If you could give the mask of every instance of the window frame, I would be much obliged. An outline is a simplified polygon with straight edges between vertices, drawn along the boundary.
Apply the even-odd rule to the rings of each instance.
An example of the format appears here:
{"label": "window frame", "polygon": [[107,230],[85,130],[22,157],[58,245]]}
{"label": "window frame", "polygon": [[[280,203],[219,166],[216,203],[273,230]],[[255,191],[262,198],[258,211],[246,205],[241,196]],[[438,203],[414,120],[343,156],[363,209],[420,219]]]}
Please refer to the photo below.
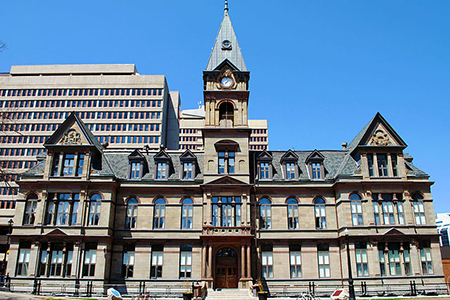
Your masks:
{"label": "window frame", "polygon": [[300,229],[299,216],[299,204],[297,199],[293,198],[289,198],[286,202],[287,208],[287,213],[288,229],[291,230],[295,230]]}
{"label": "window frame", "polygon": [[362,226],[364,225],[363,212],[362,198],[361,197],[358,193],[351,193],[349,197],[350,203],[350,208],[352,221],[352,225],[355,226]]}
{"label": "window frame", "polygon": [[139,202],[136,197],[131,197],[127,200],[126,205],[126,211],[125,228],[128,229],[136,229],[137,227],[138,210]]}
{"label": "window frame", "polygon": [[268,198],[265,197],[259,200],[258,204],[260,213],[259,214],[259,229],[264,230],[268,230],[272,229],[272,215],[271,211],[272,201]]}
{"label": "window frame", "polygon": [[186,198],[182,200],[181,215],[181,229],[193,229],[193,207],[194,203],[192,199],[190,198]]}
{"label": "window frame", "polygon": [[326,229],[327,227],[326,214],[326,202],[322,197],[318,197],[314,199],[314,203],[315,223],[315,229]]}
{"label": "window frame", "polygon": [[161,198],[157,198],[154,202],[153,225],[153,229],[156,229],[161,230],[165,228],[165,221],[166,207],[167,202],[164,198],[160,197]]}
{"label": "window frame", "polygon": [[27,198],[24,213],[23,221],[23,225],[27,225],[31,226],[34,225],[35,220],[36,216],[37,206],[39,200],[37,195],[33,193],[33,194],[28,195]]}
{"label": "window frame", "polygon": [[95,193],[90,196],[89,203],[88,219],[87,226],[98,226],[100,225],[101,211],[102,202],[103,198],[101,194],[97,193]]}

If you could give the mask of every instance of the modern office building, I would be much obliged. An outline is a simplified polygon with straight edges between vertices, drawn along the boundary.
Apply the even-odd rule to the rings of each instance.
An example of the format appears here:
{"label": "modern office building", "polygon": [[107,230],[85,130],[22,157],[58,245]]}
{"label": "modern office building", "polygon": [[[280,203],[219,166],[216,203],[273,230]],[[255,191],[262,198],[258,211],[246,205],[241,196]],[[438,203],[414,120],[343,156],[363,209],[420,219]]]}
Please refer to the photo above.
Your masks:
{"label": "modern office building", "polygon": [[8,221],[13,218],[17,191],[16,181],[24,171],[35,165],[37,156],[45,149],[43,145],[46,140],[69,115],[72,111],[76,111],[81,118],[102,144],[112,149],[159,149],[162,144],[169,149],[178,149],[178,141],[180,97],[178,92],[169,91],[165,75],[140,75],[133,64],[126,65],[68,65],[34,66],[12,66],[9,73],[3,73],[0,77],[0,113],[2,117],[0,125],[0,167],[4,180],[0,182],[0,246],[1,255],[5,254],[6,234],[9,230]]}
{"label": "modern office building", "polygon": [[38,155],[38,163],[22,176],[16,207],[8,267],[12,286],[31,289],[38,279],[42,291],[54,284],[68,292],[84,289],[92,282],[97,290],[113,285],[130,294],[156,287],[182,285],[186,280],[203,282],[210,288],[249,288],[256,279],[262,279],[272,294],[314,284],[317,293],[329,294],[333,289],[346,283],[351,273],[356,286],[365,286],[366,292],[358,288],[357,294],[406,293],[415,281],[420,289],[445,287],[431,193],[429,175],[414,166],[410,155],[405,152],[406,143],[378,112],[364,127],[344,149],[288,151],[250,150],[252,129],[248,119],[249,75],[226,9],[204,76],[204,115],[197,118],[203,122],[201,150],[142,149],[140,144],[129,150],[106,148],[94,137],[89,121],[71,113],[44,144],[46,151]]}

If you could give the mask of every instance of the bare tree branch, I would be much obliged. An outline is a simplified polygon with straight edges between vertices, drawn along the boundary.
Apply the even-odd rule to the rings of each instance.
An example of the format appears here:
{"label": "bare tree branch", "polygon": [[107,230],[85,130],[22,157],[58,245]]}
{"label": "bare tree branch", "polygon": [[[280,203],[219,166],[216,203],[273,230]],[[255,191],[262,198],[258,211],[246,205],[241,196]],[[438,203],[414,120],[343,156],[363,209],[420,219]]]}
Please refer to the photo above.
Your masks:
{"label": "bare tree branch", "polygon": [[7,48],[6,44],[2,41],[0,39],[0,52],[3,52],[6,48],[7,50]]}

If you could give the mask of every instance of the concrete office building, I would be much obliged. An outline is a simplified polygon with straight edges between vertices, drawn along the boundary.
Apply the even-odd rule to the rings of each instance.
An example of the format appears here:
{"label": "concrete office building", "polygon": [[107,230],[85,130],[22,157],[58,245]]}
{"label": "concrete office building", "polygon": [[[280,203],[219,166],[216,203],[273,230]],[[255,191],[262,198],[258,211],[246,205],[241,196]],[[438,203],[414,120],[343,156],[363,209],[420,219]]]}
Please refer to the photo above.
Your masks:
{"label": "concrete office building", "polygon": [[37,155],[44,150],[43,143],[69,115],[71,111],[76,111],[100,142],[112,149],[126,149],[147,148],[152,150],[159,149],[161,144],[170,149],[178,149],[178,141],[180,98],[178,92],[169,91],[165,75],[140,75],[133,64],[126,65],[61,65],[39,66],[12,66],[10,72],[1,74],[0,79],[0,112],[2,116],[0,135],[0,168],[6,181],[0,181],[0,261],[5,252],[6,236],[8,229],[8,221],[13,218],[17,191],[16,181],[24,171],[35,165]]}
{"label": "concrete office building", "polygon": [[249,75],[226,7],[220,29],[204,74],[204,125],[202,129],[202,150],[143,150],[140,144],[133,150],[105,149],[90,130],[89,123],[72,113],[45,143],[46,152],[38,157],[39,163],[24,174],[21,180],[12,235],[8,269],[12,285],[30,289],[38,279],[44,291],[51,283],[64,287],[69,293],[93,283],[97,292],[113,285],[130,294],[150,290],[157,286],[181,286],[187,280],[204,282],[210,289],[249,288],[255,279],[263,279],[273,295],[314,283],[318,294],[327,294],[348,281],[350,265],[356,286],[366,282],[366,292],[357,289],[358,294],[407,293],[413,281],[423,289],[430,287],[446,293],[430,186],[429,175],[414,166],[410,155],[404,151],[407,145],[383,117],[377,114],[359,131],[350,143],[337,150],[257,151],[249,149],[252,130],[248,119]]}

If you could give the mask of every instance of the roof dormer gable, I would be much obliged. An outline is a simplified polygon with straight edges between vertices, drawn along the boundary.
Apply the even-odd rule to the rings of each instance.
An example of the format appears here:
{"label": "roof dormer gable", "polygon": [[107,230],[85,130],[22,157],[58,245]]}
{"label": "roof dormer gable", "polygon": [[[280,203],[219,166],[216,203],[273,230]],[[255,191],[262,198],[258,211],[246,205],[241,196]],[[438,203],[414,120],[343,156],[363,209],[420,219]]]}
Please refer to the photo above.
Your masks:
{"label": "roof dormer gable", "polygon": [[197,158],[194,153],[192,153],[188,148],[184,153],[180,155],[180,161],[196,161],[197,159]]}
{"label": "roof dormer gable", "polygon": [[314,162],[323,162],[324,158],[324,157],[318,150],[314,150],[311,154],[308,155],[305,161],[305,163]]}
{"label": "roof dormer gable", "polygon": [[257,157],[257,161],[262,162],[271,162],[273,158],[272,154],[266,150],[264,150],[264,151],[260,153]]}
{"label": "roof dormer gable", "polygon": [[293,151],[289,149],[280,159],[281,163],[288,162],[297,162],[298,160],[298,155],[293,152]]}

